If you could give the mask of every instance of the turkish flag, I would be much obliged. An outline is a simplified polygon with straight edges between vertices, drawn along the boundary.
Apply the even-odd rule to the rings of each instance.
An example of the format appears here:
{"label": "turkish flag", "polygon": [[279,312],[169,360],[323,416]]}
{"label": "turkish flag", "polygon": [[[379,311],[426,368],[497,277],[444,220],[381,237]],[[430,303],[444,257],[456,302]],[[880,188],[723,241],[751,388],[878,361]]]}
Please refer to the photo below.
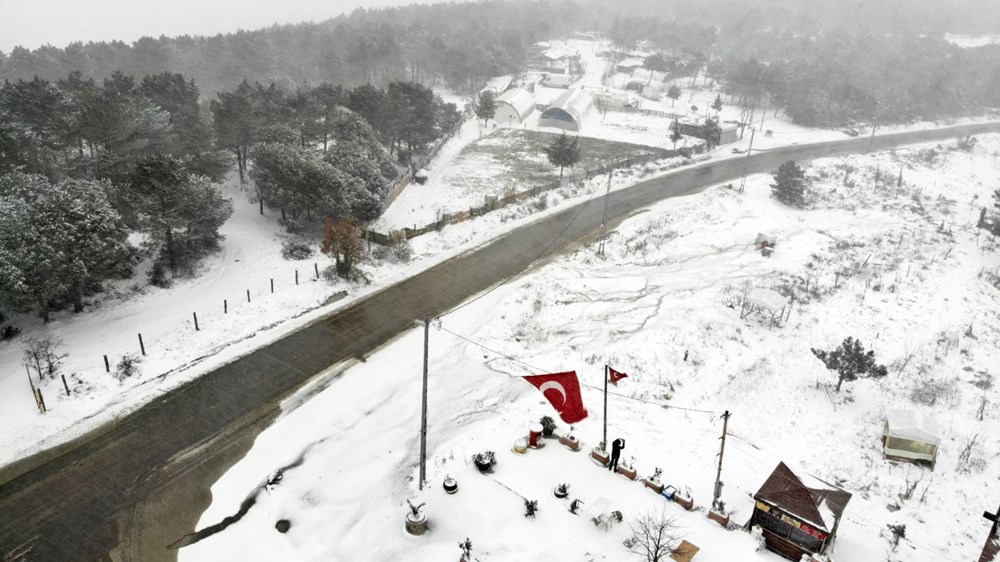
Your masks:
{"label": "turkish flag", "polygon": [[575,371],[561,373],[527,376],[522,377],[540,390],[558,412],[563,422],[570,424],[578,422],[586,418],[588,414],[584,407],[577,375]]}
{"label": "turkish flag", "polygon": [[609,381],[613,384],[617,385],[618,381],[624,378],[627,378],[627,374],[618,371],[608,365],[609,377]]}

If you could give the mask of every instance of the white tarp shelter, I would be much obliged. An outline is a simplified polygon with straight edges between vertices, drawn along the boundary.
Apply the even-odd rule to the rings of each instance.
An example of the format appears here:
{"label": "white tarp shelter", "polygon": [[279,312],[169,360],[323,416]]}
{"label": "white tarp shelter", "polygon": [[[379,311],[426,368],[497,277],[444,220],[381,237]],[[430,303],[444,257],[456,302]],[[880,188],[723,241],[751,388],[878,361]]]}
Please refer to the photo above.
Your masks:
{"label": "white tarp shelter", "polygon": [[933,468],[936,458],[940,441],[940,435],[934,418],[912,410],[892,409],[886,411],[883,439],[884,453],[885,457],[900,460],[929,462]]}
{"label": "white tarp shelter", "polygon": [[519,124],[525,120],[535,109],[535,101],[533,95],[526,90],[521,88],[513,88],[506,91],[496,99],[496,110],[494,118],[498,123],[515,124]]}

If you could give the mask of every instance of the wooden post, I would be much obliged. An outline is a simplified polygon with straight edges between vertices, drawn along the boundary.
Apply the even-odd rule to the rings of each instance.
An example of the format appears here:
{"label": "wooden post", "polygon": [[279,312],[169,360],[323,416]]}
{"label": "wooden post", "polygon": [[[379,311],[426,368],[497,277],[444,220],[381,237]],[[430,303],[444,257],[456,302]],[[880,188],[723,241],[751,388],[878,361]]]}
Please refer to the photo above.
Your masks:
{"label": "wooden post", "polygon": [[110,373],[110,363],[107,355],[104,355],[103,358],[106,368],[106,372]]}
{"label": "wooden post", "polygon": [[61,377],[67,396],[70,396],[70,391],[66,380],[65,375],[61,375]]}
{"label": "wooden post", "polygon": [[725,442],[727,434],[727,430],[728,420],[731,414],[727,409],[722,416],[724,421],[723,431],[721,439],[720,452],[718,456],[717,475],[714,491],[712,507],[715,508],[721,495],[723,484],[721,480],[721,473]]}
{"label": "wooden post", "polygon": [[146,355],[146,351],[144,345],[144,344],[141,332],[138,335],[139,344],[140,344],[141,353],[144,357]]}
{"label": "wooden post", "polygon": [[227,299],[224,299],[224,314],[228,314],[228,306]]}
{"label": "wooden post", "polygon": [[270,291],[273,295],[274,291],[274,281],[272,277],[270,280]]}
{"label": "wooden post", "polygon": [[35,387],[34,391],[36,398],[36,402],[39,408],[41,414],[46,414],[47,410],[41,390],[42,389]]}
{"label": "wooden post", "polygon": [[295,284],[298,285],[299,285],[299,273],[297,269],[295,271]]}
{"label": "wooden post", "polygon": [[318,267],[318,263],[315,263],[314,261],[314,267],[316,278],[317,279],[319,279],[320,275]]}
{"label": "wooden post", "polygon": [[191,313],[193,314],[194,324],[196,331],[198,331],[200,330],[197,317],[196,312]]}
{"label": "wooden post", "polygon": [[250,292],[248,288],[246,291],[247,301],[249,304],[251,301]]}

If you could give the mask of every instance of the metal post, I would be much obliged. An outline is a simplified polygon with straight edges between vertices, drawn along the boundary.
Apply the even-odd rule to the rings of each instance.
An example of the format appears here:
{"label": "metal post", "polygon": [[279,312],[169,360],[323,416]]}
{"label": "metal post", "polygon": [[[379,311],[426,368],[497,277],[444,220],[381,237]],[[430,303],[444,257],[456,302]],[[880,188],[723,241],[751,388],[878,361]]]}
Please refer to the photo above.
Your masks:
{"label": "metal post", "polygon": [[604,400],[603,423],[603,432],[602,437],[605,451],[609,450],[607,440],[607,393],[608,389],[609,367],[606,363],[604,371]]}
{"label": "metal post", "polygon": [[717,476],[715,484],[712,507],[715,508],[720,498],[723,485],[721,478],[722,463],[723,459],[726,436],[727,436],[727,430],[728,420],[731,414],[727,409],[722,416],[724,421],[722,437],[721,438],[720,452],[718,456]]}
{"label": "metal post", "polygon": [[610,195],[610,190],[613,173],[613,168],[608,171],[608,182],[606,192],[601,229],[598,254],[604,258],[605,241],[607,228],[608,214]]}
{"label": "metal post", "polygon": [[755,136],[755,130],[751,128],[751,138],[747,153],[745,160],[743,172],[739,190],[740,193],[743,193],[745,186],[746,182],[746,178],[749,160],[750,156],[752,152],[752,148]]}
{"label": "metal post", "polygon": [[424,324],[424,346],[423,369],[422,399],[421,422],[420,451],[419,488],[421,491],[426,478],[426,442],[427,420],[428,369],[428,355],[430,318],[425,318],[423,322]]}

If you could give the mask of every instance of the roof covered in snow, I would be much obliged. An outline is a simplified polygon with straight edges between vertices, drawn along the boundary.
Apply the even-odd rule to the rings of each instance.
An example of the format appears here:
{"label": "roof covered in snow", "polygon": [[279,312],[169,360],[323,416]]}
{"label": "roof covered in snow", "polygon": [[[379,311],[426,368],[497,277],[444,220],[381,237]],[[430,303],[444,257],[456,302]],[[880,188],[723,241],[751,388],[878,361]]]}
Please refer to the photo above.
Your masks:
{"label": "roof covered in snow", "polygon": [[911,410],[895,409],[889,409],[886,413],[887,434],[892,437],[914,440],[936,445],[941,441],[935,419],[925,414]]}
{"label": "roof covered in snow", "polygon": [[535,101],[533,95],[523,88],[512,88],[499,96],[496,100],[497,104],[505,103],[511,106],[518,114],[522,119],[533,111],[535,106]]}
{"label": "roof covered in snow", "polygon": [[805,521],[830,531],[841,516],[852,494],[840,488],[810,476],[800,477],[793,472],[781,461],[753,498],[759,501],[765,502],[785,511]]}
{"label": "roof covered in snow", "polygon": [[588,114],[593,102],[592,97],[586,92],[578,88],[568,90],[558,97],[543,114],[544,117],[551,112],[558,112],[559,109],[570,115],[573,119],[579,123],[584,115]]}
{"label": "roof covered in snow", "polygon": [[492,90],[496,94],[503,92],[509,87],[513,80],[513,76],[508,75],[494,77],[489,79],[484,87],[481,91]]}

